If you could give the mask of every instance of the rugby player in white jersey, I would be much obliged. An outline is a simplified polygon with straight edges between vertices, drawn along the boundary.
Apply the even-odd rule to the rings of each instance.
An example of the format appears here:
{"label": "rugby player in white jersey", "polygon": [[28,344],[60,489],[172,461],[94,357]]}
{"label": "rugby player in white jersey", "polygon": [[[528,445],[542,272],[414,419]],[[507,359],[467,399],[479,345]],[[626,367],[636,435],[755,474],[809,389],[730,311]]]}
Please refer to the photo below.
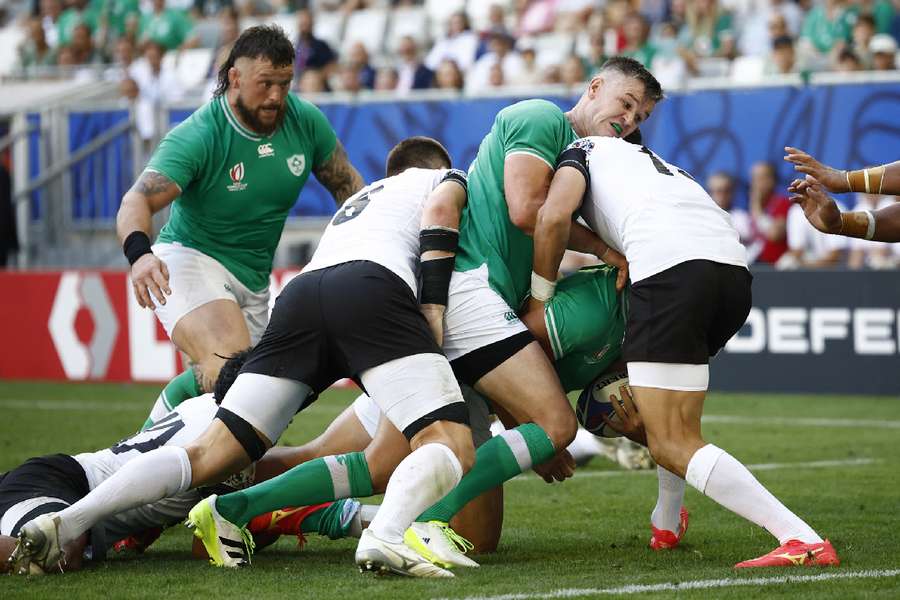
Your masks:
{"label": "rugby player in white jersey", "polygon": [[[331,221],[309,266],[289,283],[276,302],[268,327],[223,401],[214,421],[200,437],[185,447],[166,446],[137,457],[84,498],[56,514],[42,515],[22,526],[16,551],[20,563],[55,564],[62,548],[106,514],[112,514],[220,480],[246,467],[275,443],[294,416],[337,379],[351,376],[367,390],[394,426],[404,434],[413,450],[391,474],[380,511],[361,537],[355,560],[361,569],[428,577],[453,576],[403,545],[403,534],[415,518],[454,487],[475,459],[463,396],[440,347],[444,310],[457,240],[458,215],[466,198],[466,174],[450,170],[447,151],[436,141],[418,137],[400,153],[393,153],[398,175],[373,183],[348,200]],[[247,563],[248,547],[241,548],[242,532],[218,517],[215,495],[194,507],[189,517],[215,563],[232,567]],[[358,496],[371,494],[371,478],[364,454],[326,458],[309,484]],[[239,507],[227,509],[233,521]],[[149,471],[156,475],[151,481],[142,476]],[[422,278],[421,288],[415,279],[418,270]]]}
{"label": "rugby player in white jersey", "polygon": [[[623,349],[635,405],[642,421],[650,451],[657,463],[723,506],[769,531],[779,542],[779,548],[759,558],[738,563],[737,567],[812,565],[839,565],[839,560],[831,544],[776,499],[740,462],[723,450],[705,441],[701,434],[701,416],[709,378],[709,361],[742,326],[751,307],[751,276],[746,265],[745,251],[729,218],[689,174],[661,159],[645,146],[632,145],[614,138],[589,137],[574,141],[559,157],[547,201],[539,212],[535,233],[534,272],[541,281],[554,281],[573,217],[579,216],[608,244],[624,254],[629,263],[631,286],[628,292],[628,313]],[[546,298],[554,295],[551,283],[531,295]]]}

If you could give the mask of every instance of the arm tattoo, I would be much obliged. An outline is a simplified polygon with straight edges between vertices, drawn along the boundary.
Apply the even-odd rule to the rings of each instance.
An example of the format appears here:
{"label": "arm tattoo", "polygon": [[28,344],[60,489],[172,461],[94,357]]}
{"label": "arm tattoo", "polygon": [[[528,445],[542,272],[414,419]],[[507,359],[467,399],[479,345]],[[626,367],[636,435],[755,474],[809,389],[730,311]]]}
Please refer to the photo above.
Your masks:
{"label": "arm tattoo", "polygon": [[188,366],[192,371],[197,385],[202,393],[208,393],[213,391],[215,386],[215,382],[205,375],[203,372],[200,364],[191,361]]}
{"label": "arm tattoo", "polygon": [[131,189],[136,192],[148,197],[167,191],[171,186],[176,185],[171,179],[160,173],[153,171],[144,171],[140,176]]}
{"label": "arm tattoo", "polygon": [[345,200],[364,187],[364,182],[360,174],[349,161],[347,154],[341,143],[337,141],[335,148],[330,158],[323,164],[318,166],[313,172],[317,179],[333,196],[337,205],[341,205]]}

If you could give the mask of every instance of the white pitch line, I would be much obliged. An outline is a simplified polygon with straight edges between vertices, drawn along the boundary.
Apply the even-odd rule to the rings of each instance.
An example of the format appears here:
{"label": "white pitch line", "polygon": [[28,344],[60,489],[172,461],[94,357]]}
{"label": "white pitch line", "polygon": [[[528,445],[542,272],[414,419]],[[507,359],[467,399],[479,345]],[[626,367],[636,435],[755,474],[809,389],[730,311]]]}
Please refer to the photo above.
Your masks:
{"label": "white pitch line", "polygon": [[[146,403],[136,402],[64,400],[52,400],[0,399],[0,408],[27,410],[67,411],[102,412],[149,412],[152,402],[149,396]],[[304,413],[332,413],[336,415],[344,408],[327,404],[316,403],[303,410]]]}
{"label": "white pitch line", "polygon": [[[880,579],[900,576],[900,569],[888,570],[839,571],[810,575],[789,575],[777,577],[731,578],[689,581],[652,584],[634,584],[609,588],[564,588],[546,592],[518,593],[489,596],[471,596],[459,598],[458,600],[522,600],[568,598],[603,595],[623,595],[667,591],[699,590],[732,587],[809,583],[847,579]],[[434,600],[454,600],[449,597]]]}
{"label": "white pitch line", "polygon": [[[747,464],[747,468],[753,471],[763,471],[793,469],[807,469],[864,466],[883,462],[879,459],[865,458],[856,459],[812,461],[806,462]],[[640,475],[656,475],[656,469],[649,470],[626,470],[604,471],[584,471],[576,470],[574,478],[603,478]],[[523,474],[509,481],[514,482],[544,482],[541,478],[532,474]]]}
{"label": "white pitch line", "polygon": [[702,419],[703,423],[715,423],[745,425],[794,426],[848,428],[900,429],[900,420],[850,419],[826,418],[800,418],[778,417],[757,417],[722,415],[704,415]]}

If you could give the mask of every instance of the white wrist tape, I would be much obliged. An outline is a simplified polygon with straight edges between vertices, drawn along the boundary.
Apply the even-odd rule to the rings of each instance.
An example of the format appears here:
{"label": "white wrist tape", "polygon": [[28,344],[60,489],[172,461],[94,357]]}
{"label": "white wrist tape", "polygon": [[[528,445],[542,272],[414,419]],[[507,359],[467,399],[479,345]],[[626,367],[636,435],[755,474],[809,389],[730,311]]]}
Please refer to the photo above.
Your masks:
{"label": "white wrist tape", "polygon": [[[866,212],[868,222],[865,237],[866,240],[870,240],[874,237],[876,224],[875,220],[875,216],[871,210],[867,210]],[[532,279],[532,287],[533,285],[533,277]]]}
{"label": "white wrist tape", "polygon": [[530,295],[537,300],[543,302],[549,301],[555,295],[556,282],[547,280],[547,279],[533,271],[531,275],[531,288]]}

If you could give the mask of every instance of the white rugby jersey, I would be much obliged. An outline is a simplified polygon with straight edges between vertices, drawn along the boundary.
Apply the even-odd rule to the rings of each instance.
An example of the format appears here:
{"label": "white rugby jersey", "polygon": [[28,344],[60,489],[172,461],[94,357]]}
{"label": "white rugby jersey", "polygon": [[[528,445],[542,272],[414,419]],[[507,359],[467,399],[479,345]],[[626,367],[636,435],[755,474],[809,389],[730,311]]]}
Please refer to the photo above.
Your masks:
{"label": "white rugby jersey", "polygon": [[[142,454],[165,445],[176,446],[186,445],[201,435],[213,420],[218,408],[211,393],[185,401],[148,429],[123,440],[109,448],[95,452],[78,454],[73,457],[84,468],[90,490],[94,489],[128,462]],[[109,544],[149,528],[166,527],[184,519],[192,507],[203,498],[199,490],[190,490],[168,498],[123,512],[104,520],[102,524]],[[225,483],[232,487],[244,487],[252,480],[253,465]],[[147,477],[153,477],[153,473],[147,473]]]}
{"label": "white rugby jersey", "polygon": [[337,212],[327,227],[311,260],[303,271],[313,271],[351,261],[366,260],[380,264],[399,276],[408,284],[414,295],[417,295],[417,272],[420,254],[419,232],[424,203],[431,191],[450,175],[462,184],[467,176],[462,171],[447,169],[430,169],[410,168],[397,175],[372,183],[347,200]]}
{"label": "white rugby jersey", "polygon": [[579,213],[590,228],[628,260],[631,281],[635,283],[684,262],[699,259],[747,267],[746,252],[728,213],[719,208],[703,188],[688,173],[664,161],[645,147],[610,137],[587,137],[575,141],[569,148],[581,148],[586,158],[590,180],[590,186]]}

